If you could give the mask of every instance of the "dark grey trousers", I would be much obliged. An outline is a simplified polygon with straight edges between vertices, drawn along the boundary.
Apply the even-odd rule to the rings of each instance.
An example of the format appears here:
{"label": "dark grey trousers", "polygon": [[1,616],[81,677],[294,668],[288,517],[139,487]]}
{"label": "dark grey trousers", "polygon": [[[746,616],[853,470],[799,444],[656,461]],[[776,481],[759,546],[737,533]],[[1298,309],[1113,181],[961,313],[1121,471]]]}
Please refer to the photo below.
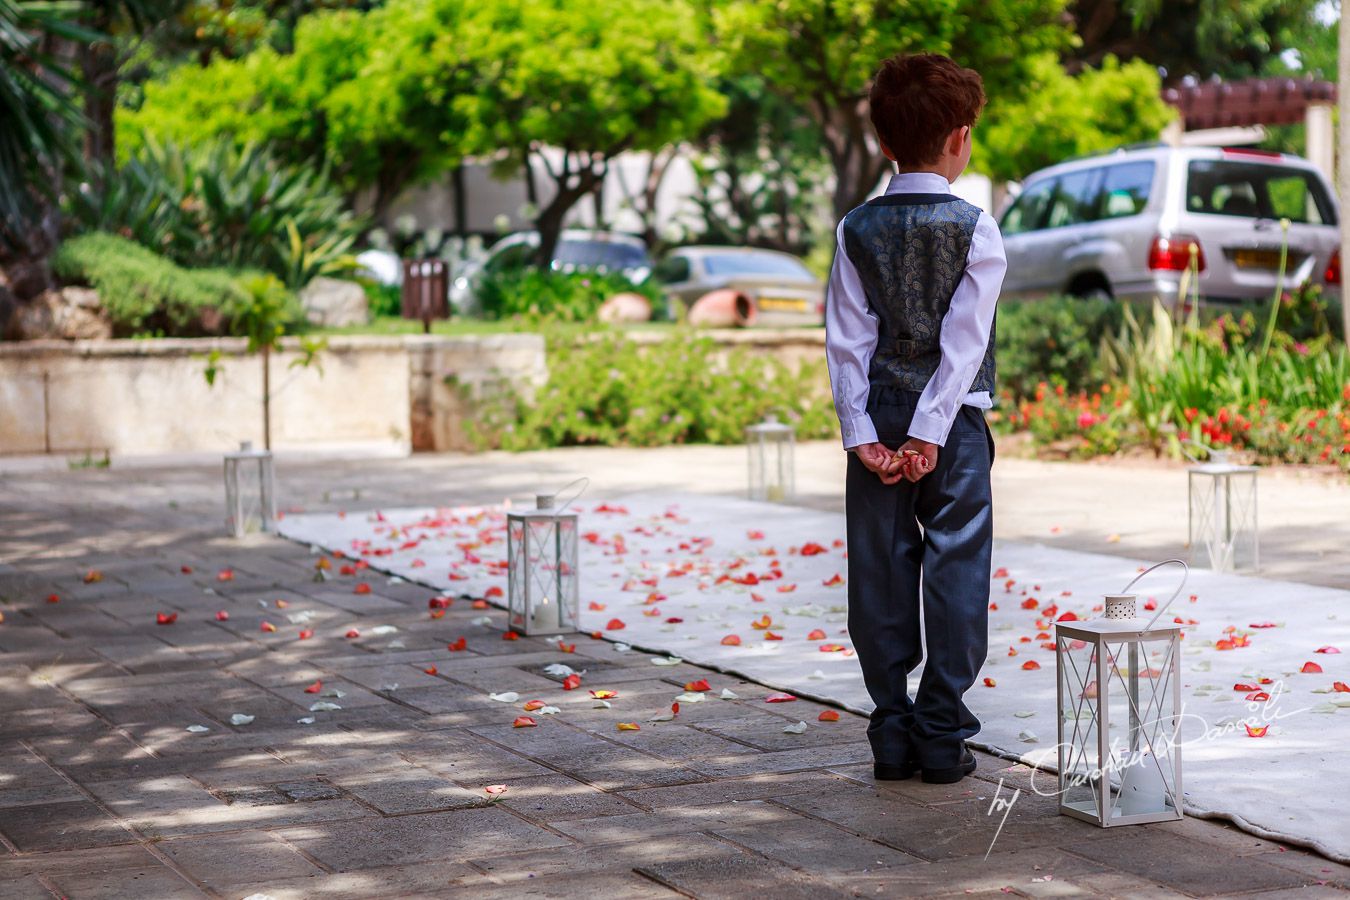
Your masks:
{"label": "dark grey trousers", "polygon": [[[981,410],[963,404],[934,470],[915,483],[904,481],[887,487],[850,452],[846,480],[849,630],[871,698],[876,705],[867,731],[876,762],[897,765],[916,758],[927,769],[959,765],[965,739],[979,732],[980,723],[961,700],[975,680],[987,654],[987,630],[992,548],[990,469],[994,454],[993,440]],[[874,386],[867,407],[882,443],[895,450],[906,440],[919,393]],[[925,666],[914,699],[908,695],[908,676],[923,661]],[[921,643],[920,608],[928,658]]]}

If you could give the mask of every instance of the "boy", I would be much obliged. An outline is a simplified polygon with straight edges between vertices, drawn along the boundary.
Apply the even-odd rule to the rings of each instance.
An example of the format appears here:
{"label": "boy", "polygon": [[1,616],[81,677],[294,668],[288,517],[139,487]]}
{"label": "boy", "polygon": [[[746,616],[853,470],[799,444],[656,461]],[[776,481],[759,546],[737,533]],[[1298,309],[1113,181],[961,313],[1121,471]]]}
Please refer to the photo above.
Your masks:
{"label": "boy", "polygon": [[[950,185],[969,163],[972,127],[986,100],[979,74],[939,54],[899,55],[882,62],[870,92],[870,115],[884,154],[898,166],[883,195],[855,208],[840,222],[827,299],[827,360],[847,458],[846,486],[849,629],[875,708],[868,728],[876,779],[905,779],[920,771],[925,783],[954,783],[975,770],[975,760],[964,743],[981,725],[961,701],[986,658],[992,535],[990,470],[995,448],[982,411],[990,407],[994,389],[993,316],[1006,265],[998,226],[988,214],[950,194]],[[907,677],[922,661],[919,617],[921,597],[928,658],[914,700],[907,695]]]}

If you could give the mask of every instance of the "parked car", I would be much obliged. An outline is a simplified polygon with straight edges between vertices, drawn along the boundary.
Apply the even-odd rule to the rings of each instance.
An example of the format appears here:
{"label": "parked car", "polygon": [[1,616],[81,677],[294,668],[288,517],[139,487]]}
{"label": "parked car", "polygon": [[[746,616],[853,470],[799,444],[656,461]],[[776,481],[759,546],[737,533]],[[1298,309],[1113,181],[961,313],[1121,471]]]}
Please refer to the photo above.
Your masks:
{"label": "parked car", "polygon": [[1150,303],[1156,297],[1170,308],[1177,300],[1179,282],[1195,251],[1201,302],[1239,304],[1270,298],[1276,285],[1282,239],[1280,218],[1290,220],[1285,285],[1292,287],[1309,278],[1339,297],[1341,277],[1337,202],[1328,181],[1309,161],[1293,155],[1247,149],[1154,146],[1073,160],[1039,171],[1025,180],[1021,193],[1000,217],[1008,264],[1003,296],[1037,296],[1056,292]]}
{"label": "parked car", "polygon": [[[615,272],[622,273],[635,283],[643,283],[651,274],[651,262],[644,242],[636,236],[612,232],[566,228],[561,234],[553,255],[551,269],[562,272],[580,271]],[[537,231],[523,231],[508,235],[495,243],[481,261],[464,265],[450,286],[450,301],[457,312],[477,312],[477,287],[487,274],[523,269],[531,264],[540,241]]]}
{"label": "parked car", "polygon": [[824,285],[798,258],[786,253],[764,249],[721,246],[686,246],[672,251],[655,268],[653,275],[672,302],[690,308],[701,298],[715,290],[729,289],[742,295],[751,308],[749,318],[756,325],[780,326],[797,325],[822,325],[824,320]]}

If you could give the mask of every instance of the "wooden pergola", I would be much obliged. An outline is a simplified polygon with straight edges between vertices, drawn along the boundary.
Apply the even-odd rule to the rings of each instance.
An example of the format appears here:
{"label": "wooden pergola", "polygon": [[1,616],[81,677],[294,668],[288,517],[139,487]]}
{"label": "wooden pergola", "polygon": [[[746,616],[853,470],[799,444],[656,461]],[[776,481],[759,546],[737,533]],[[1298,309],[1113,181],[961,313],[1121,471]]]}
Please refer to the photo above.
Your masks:
{"label": "wooden pergola", "polygon": [[1204,130],[1249,128],[1253,126],[1306,124],[1307,156],[1330,179],[1334,179],[1335,143],[1333,110],[1338,98],[1335,82],[1307,79],[1280,78],[1254,78],[1236,82],[1210,81],[1164,89],[1163,100],[1179,111],[1180,121],[1170,132],[1174,142],[1183,133]]}

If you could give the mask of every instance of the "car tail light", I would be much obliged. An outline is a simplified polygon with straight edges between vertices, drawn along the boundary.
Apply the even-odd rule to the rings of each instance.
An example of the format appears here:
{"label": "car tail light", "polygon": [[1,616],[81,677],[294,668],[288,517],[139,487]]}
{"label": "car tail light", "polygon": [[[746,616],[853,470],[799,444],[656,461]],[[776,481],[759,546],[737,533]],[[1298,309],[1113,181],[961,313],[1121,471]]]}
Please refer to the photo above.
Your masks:
{"label": "car tail light", "polygon": [[1194,249],[1198,271],[1204,271],[1206,267],[1205,258],[1198,239],[1189,235],[1175,234],[1168,237],[1156,235],[1149,250],[1148,267],[1153,270],[1183,271],[1190,267],[1192,248]]}
{"label": "car tail light", "polygon": [[1339,285],[1341,282],[1341,252],[1338,248],[1333,253],[1327,266],[1324,273],[1324,279],[1327,284],[1332,285]]}

